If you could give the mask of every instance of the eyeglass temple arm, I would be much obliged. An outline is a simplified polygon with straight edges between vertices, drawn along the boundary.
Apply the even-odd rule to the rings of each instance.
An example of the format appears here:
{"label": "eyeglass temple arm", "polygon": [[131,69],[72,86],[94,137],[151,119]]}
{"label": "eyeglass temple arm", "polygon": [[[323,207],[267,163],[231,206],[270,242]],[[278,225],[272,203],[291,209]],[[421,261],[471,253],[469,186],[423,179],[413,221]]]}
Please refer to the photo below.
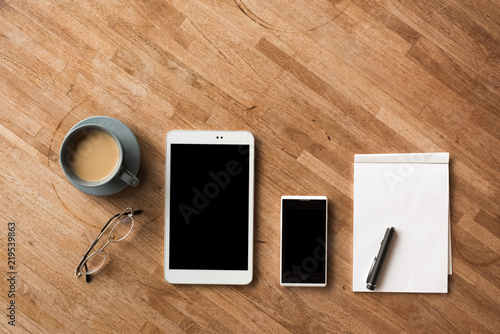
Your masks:
{"label": "eyeglass temple arm", "polygon": [[[90,281],[91,280],[90,275],[85,275],[85,280],[88,284]],[[87,263],[85,263],[84,266],[86,271],[88,271]]]}

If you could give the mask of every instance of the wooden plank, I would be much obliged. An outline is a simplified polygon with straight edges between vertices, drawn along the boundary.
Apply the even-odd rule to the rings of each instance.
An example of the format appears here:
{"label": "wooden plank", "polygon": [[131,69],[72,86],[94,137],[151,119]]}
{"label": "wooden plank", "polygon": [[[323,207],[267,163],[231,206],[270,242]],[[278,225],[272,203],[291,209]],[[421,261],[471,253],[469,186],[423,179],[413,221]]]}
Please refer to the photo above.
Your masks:
{"label": "wooden plank", "polygon": [[420,36],[420,34],[403,21],[391,13],[386,9],[379,5],[373,0],[354,0],[353,2],[365,11],[375,19],[379,22],[384,25],[389,29],[393,31],[408,42],[413,45],[417,41]]}
{"label": "wooden plank", "polygon": [[[431,4],[434,2],[427,2],[432,9],[426,9],[425,5],[421,4],[417,6],[412,3],[401,4],[396,2],[387,2],[383,5],[380,0],[376,0],[392,13],[409,24],[413,28],[479,75],[488,79],[491,84],[498,86],[500,78],[497,75],[495,70],[484,62],[491,56],[492,50],[489,50],[466,35],[462,31],[442,17],[439,12],[445,5]],[[465,47],[466,52],[459,52],[464,49]]]}
{"label": "wooden plank", "polygon": [[444,84],[471,103],[479,106],[486,110],[493,111],[497,111],[500,104],[500,96],[494,87],[487,83],[483,83],[476,75],[467,71],[462,64],[458,63],[446,53],[431,42],[424,38],[420,38],[418,42],[409,50],[407,56]]}

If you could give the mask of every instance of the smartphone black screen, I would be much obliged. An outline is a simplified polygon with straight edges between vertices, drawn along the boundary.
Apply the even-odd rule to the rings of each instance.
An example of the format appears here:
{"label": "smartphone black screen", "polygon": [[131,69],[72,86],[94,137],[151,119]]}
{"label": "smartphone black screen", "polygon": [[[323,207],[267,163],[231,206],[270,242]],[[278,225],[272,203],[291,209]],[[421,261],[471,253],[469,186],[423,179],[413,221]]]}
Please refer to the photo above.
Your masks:
{"label": "smartphone black screen", "polygon": [[327,200],[319,199],[304,200],[294,199],[282,199],[282,246],[281,271],[282,283],[301,283],[326,284],[326,247],[325,247],[327,228],[326,224],[327,206]]}

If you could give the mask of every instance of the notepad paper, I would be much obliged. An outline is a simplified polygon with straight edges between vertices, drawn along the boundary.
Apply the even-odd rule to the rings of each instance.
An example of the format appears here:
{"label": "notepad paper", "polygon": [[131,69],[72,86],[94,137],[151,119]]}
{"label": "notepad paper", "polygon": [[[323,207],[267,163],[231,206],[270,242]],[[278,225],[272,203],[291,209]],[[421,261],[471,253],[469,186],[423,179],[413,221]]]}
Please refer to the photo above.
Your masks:
{"label": "notepad paper", "polygon": [[366,279],[374,259],[378,252],[387,227],[393,226],[396,233],[374,292],[411,292],[444,293],[448,292],[448,274],[451,274],[451,256],[449,220],[449,153],[422,153],[420,154],[381,154],[355,155],[354,174],[353,277],[353,292],[371,292],[366,287]]}

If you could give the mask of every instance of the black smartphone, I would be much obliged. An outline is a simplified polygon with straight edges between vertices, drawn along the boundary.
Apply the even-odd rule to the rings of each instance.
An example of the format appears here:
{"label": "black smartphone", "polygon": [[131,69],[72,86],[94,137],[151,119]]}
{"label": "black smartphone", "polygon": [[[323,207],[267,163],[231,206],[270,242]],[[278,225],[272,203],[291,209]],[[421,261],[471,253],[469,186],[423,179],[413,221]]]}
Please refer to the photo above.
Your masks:
{"label": "black smartphone", "polygon": [[281,273],[280,278],[282,286],[322,287],[326,286],[327,280],[327,198],[324,196],[282,196],[281,201],[281,262],[280,267]]}

